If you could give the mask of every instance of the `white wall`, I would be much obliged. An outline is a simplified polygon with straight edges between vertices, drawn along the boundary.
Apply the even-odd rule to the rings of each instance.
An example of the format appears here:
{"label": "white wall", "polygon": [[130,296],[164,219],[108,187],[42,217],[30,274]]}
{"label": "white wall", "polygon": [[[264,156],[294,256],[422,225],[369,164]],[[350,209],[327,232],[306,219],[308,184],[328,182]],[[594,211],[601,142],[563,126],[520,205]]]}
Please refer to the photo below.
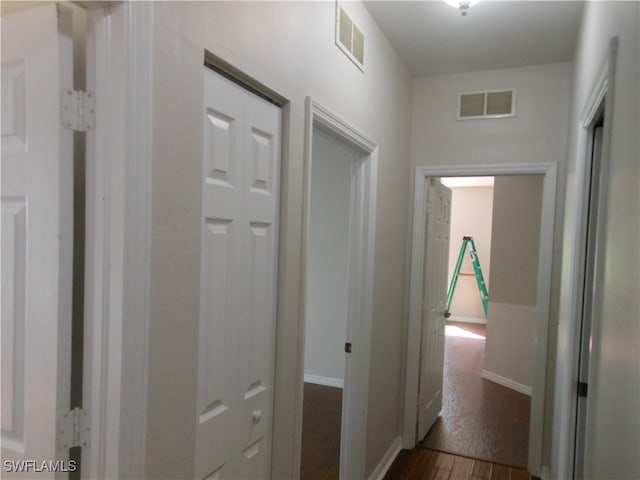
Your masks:
{"label": "white wall", "polygon": [[[562,161],[565,156],[571,65],[565,63],[429,77],[414,80],[411,165],[480,164],[557,161]],[[517,115],[512,118],[456,121],[457,93],[492,88],[517,88]]]}
{"label": "white wall", "polygon": [[604,190],[606,199],[604,248],[603,286],[598,293],[603,307],[595,322],[601,332],[592,343],[594,380],[589,386],[589,417],[587,448],[587,478],[640,478],[640,346],[640,327],[639,278],[640,252],[638,241],[640,230],[640,149],[639,145],[640,109],[639,2],[586,2],[576,53],[573,87],[573,105],[570,118],[570,136],[566,190],[566,208],[563,245],[561,299],[558,332],[558,356],[552,470],[553,478],[564,478],[569,475],[572,456],[573,418],[575,399],[574,354],[578,329],[575,320],[577,314],[575,270],[579,265],[576,253],[579,249],[579,222],[584,205],[580,193],[584,175],[585,157],[579,146],[583,127],[580,122],[608,53],[610,37],[616,36],[620,39],[614,87],[613,110],[609,112],[612,129],[609,160],[610,176]]}
{"label": "white wall", "polygon": [[345,7],[366,36],[364,74],[335,45],[335,2],[153,2],[153,152],[149,364],[146,464],[146,478],[188,478],[193,474],[198,320],[202,138],[203,61],[205,48],[285,97],[282,178],[276,390],[279,398],[275,408],[273,447],[273,478],[293,478],[297,476],[302,404],[302,370],[300,322],[303,182],[304,102],[308,94],[379,143],[374,294],[366,455],[366,473],[371,473],[400,431],[404,326],[403,319],[409,170],[408,166],[411,107],[411,83],[408,73],[361,3],[345,2]]}
{"label": "white wall", "polygon": [[511,175],[496,177],[494,187],[491,254],[492,262],[492,271],[490,276],[492,285],[491,300],[496,302],[529,305],[535,305],[537,292],[537,275],[539,252],[543,180],[543,175]]}
{"label": "white wall", "polygon": [[[559,255],[562,247],[562,232],[566,152],[572,66],[568,63],[556,64],[428,77],[414,80],[411,149],[411,171],[414,176],[416,165],[477,164],[499,164],[525,162],[558,162],[558,193],[556,199],[556,215],[554,235],[554,255]],[[513,87],[517,89],[517,114],[514,118],[455,121],[457,93],[468,91]],[[549,327],[549,340],[546,403],[552,404],[555,369],[555,356],[557,313],[559,299],[560,263],[559,257],[553,263]],[[544,439],[549,446],[554,411],[545,408]],[[550,449],[544,452],[543,464],[549,464]],[[410,204],[409,220],[414,215]],[[409,196],[413,198],[412,180]]]}
{"label": "white wall", "polygon": [[486,337],[484,370],[490,374],[489,378],[527,394],[532,387],[535,336],[538,319],[536,304],[543,181],[543,175],[495,176],[494,192],[491,256],[492,260],[491,285]]}
{"label": "white wall", "polygon": [[305,380],[337,385],[344,382],[345,363],[344,344],[346,339],[347,317],[347,280],[351,175],[354,152],[343,142],[330,136],[320,129],[314,127],[311,176],[310,210],[307,253],[307,283],[305,359]]}
{"label": "white wall", "polygon": [[[452,187],[451,236],[449,255],[448,285],[450,285],[454,269],[457,261],[464,236],[472,236],[476,246],[484,278],[488,289],[491,267],[491,229],[493,205],[493,186],[485,187]],[[450,310],[452,317],[448,320],[457,320],[472,319],[480,321],[486,321],[475,276],[459,276]],[[460,271],[474,273],[469,254],[470,245],[466,250],[463,262]]]}

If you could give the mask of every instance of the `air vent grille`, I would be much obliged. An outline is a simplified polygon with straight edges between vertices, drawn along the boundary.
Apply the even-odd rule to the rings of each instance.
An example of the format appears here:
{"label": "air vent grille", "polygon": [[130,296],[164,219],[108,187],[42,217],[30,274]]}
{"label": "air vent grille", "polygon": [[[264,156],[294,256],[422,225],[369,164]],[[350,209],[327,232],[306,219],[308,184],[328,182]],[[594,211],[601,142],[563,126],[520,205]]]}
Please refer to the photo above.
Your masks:
{"label": "air vent grille", "polygon": [[352,48],[352,52],[358,62],[363,66],[364,60],[364,36],[362,32],[353,24]]}
{"label": "air vent grille", "polygon": [[365,38],[363,32],[354,24],[352,20],[342,7],[337,6],[336,17],[336,44],[345,54],[360,70],[364,71],[364,46]]}
{"label": "air vent grille", "polygon": [[481,92],[475,92],[463,93],[458,95],[457,115],[457,120],[488,118],[502,118],[515,116],[515,89],[508,89],[504,90],[492,90]]}
{"label": "air vent grille", "polygon": [[472,117],[483,116],[485,108],[485,94],[465,94],[460,96],[460,100],[459,115],[462,117]]}

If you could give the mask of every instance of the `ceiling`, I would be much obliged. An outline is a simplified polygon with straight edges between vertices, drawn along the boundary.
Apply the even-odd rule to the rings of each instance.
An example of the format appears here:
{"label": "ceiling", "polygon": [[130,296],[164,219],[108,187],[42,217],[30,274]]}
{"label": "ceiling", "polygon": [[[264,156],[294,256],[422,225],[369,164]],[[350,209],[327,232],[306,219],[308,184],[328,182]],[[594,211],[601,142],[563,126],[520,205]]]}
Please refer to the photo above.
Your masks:
{"label": "ceiling", "polygon": [[490,187],[494,186],[494,176],[479,176],[477,177],[445,177],[441,178],[441,183],[446,186],[450,188],[463,187]]}
{"label": "ceiling", "polygon": [[458,11],[441,0],[405,1],[400,0],[366,1],[365,5],[381,29],[413,75],[418,77],[571,61],[582,15],[583,1],[559,1],[484,0],[470,7],[467,15],[463,17]]}

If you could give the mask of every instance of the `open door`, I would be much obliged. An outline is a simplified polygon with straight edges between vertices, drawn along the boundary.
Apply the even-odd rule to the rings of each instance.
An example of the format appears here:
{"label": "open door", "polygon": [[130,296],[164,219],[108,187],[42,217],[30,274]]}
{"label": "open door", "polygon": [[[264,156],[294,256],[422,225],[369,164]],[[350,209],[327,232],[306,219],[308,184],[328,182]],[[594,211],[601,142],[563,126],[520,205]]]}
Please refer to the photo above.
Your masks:
{"label": "open door", "polygon": [[427,194],[425,244],[425,261],[422,299],[421,338],[418,411],[418,439],[422,441],[435,421],[442,407],[444,356],[445,321],[450,229],[452,191],[435,178],[427,178],[425,188]]}
{"label": "open door", "polygon": [[53,471],[73,468],[67,463],[68,451],[61,439],[62,421],[69,407],[72,250],[72,131],[64,128],[61,121],[61,91],[72,86],[72,58],[71,13],[66,7],[51,2],[12,11],[3,4],[2,21],[2,150],[1,173],[2,239],[1,247],[2,301],[1,332],[2,404],[1,433],[3,478],[14,474],[32,476],[36,468],[45,469],[38,478],[54,478]]}

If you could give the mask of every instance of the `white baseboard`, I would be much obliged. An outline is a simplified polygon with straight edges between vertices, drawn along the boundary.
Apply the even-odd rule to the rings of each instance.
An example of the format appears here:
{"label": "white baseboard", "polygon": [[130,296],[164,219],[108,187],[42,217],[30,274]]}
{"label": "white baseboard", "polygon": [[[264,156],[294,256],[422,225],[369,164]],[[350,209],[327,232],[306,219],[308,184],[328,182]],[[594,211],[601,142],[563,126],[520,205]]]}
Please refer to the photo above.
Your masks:
{"label": "white baseboard", "polygon": [[514,390],[529,396],[533,395],[532,394],[532,387],[517,382],[494,373],[483,369],[481,377],[493,382]]}
{"label": "white baseboard", "polygon": [[452,322],[475,323],[473,324],[484,324],[488,323],[486,318],[473,317],[469,317],[457,316],[453,315],[448,318],[447,317],[447,321]]}
{"label": "white baseboard", "polygon": [[304,374],[304,382],[322,385],[327,386],[340,388],[344,388],[344,381],[343,379],[327,377],[320,376],[309,374]]}
{"label": "white baseboard", "polygon": [[382,480],[393,463],[398,454],[402,448],[402,439],[399,435],[392,443],[387,451],[382,458],[380,462],[376,467],[370,476],[368,480]]}

